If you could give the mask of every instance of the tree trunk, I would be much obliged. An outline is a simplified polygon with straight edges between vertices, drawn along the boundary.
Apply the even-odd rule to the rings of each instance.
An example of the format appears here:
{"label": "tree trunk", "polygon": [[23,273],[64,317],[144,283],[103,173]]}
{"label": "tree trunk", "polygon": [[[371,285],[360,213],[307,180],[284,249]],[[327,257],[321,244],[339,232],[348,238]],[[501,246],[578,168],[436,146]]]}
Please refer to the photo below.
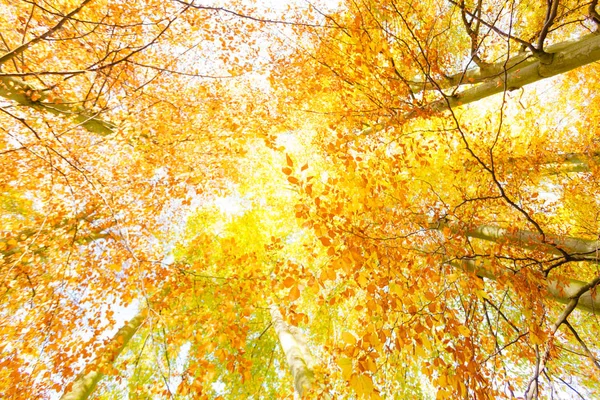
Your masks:
{"label": "tree trunk", "polygon": [[93,391],[100,379],[105,375],[100,371],[113,363],[120,354],[126,347],[128,343],[145,320],[147,315],[147,309],[144,309],[135,317],[128,322],[113,336],[107,349],[92,362],[93,367],[87,372],[82,372],[67,390],[60,399],[63,400],[85,400]]}
{"label": "tree trunk", "polygon": [[[488,82],[503,83],[505,73],[511,73],[525,70],[532,78],[536,75],[535,68],[545,75],[541,76],[537,80],[556,75],[595,61],[600,43],[600,37],[596,32],[574,40],[555,43],[545,48],[545,59],[541,60],[529,51],[523,52],[509,59],[475,68],[470,68],[456,73],[436,82],[410,82],[411,89],[416,93],[425,90],[448,89],[464,85],[471,85]],[[526,69],[534,64],[535,69]],[[585,55],[579,59],[581,51]],[[508,77],[514,79],[515,75]],[[549,76],[547,71],[551,71]]]}
{"label": "tree trunk", "polygon": [[273,325],[278,336],[280,344],[284,353],[291,373],[294,381],[294,386],[296,391],[301,398],[307,389],[308,391],[313,376],[312,365],[312,359],[305,341],[300,331],[294,327],[290,327],[284,320],[277,306],[271,304],[270,311]]}
{"label": "tree trunk", "polygon": [[[571,300],[579,291],[583,287],[588,283],[573,279],[567,279],[547,278],[546,283],[546,288],[548,292],[548,297],[563,304],[568,304]],[[496,280],[497,276],[491,271],[491,268],[486,267],[485,262],[477,262],[474,260],[456,260],[449,263],[451,265],[485,278]],[[580,296],[576,308],[585,311],[600,315],[600,294],[596,291],[588,290]]]}
{"label": "tree trunk", "polygon": [[92,133],[103,135],[114,133],[116,129],[116,125],[98,118],[97,114],[82,107],[74,107],[71,103],[54,100],[50,100],[48,88],[37,88],[22,80],[13,77],[0,75],[0,96],[24,106],[28,106],[37,110],[46,112],[63,117],[72,118],[80,125]]}
{"label": "tree trunk", "polygon": [[564,255],[563,251],[574,257],[578,260],[596,262],[600,262],[600,241],[591,240],[571,237],[561,237],[553,235],[541,235],[540,233],[522,230],[511,230],[495,226],[483,225],[474,229],[466,230],[465,236],[501,243],[500,242],[519,247],[551,254]]}
{"label": "tree trunk", "polygon": [[[512,246],[552,254],[564,256],[563,251],[576,260],[583,261],[600,262],[599,254],[600,242],[592,240],[570,237],[561,237],[553,235],[542,235],[538,233],[524,230],[511,230],[489,225],[483,225],[473,229],[462,231],[455,226],[442,223],[437,225],[431,224],[432,228],[440,229],[446,226],[454,233],[461,232],[468,237],[499,243],[505,243]],[[588,283],[579,280],[562,278],[553,278],[549,277],[546,281],[546,288],[550,297],[559,302],[566,304]],[[577,304],[577,308],[600,315],[600,294],[592,288],[581,295]],[[474,260],[450,261],[453,266],[458,267],[486,278],[496,280],[496,275],[482,263],[478,263]]]}
{"label": "tree trunk", "polygon": [[[75,380],[59,400],[85,400],[92,393],[100,379],[104,376],[102,370],[113,363],[126,347],[131,339],[146,319],[148,315],[148,308],[143,308],[137,315],[118,330],[103,353],[95,358]],[[164,300],[173,290],[172,286],[168,286],[153,295],[148,302],[151,304],[156,301]]]}
{"label": "tree trunk", "polygon": [[[474,102],[506,90],[514,90],[537,81],[567,72],[574,69],[600,60],[600,34],[593,33],[571,41],[562,42],[548,47],[548,57],[543,59],[536,58],[531,54],[516,57],[506,62],[506,67],[503,62],[498,64],[488,72],[480,71],[470,72],[466,75],[472,80],[476,75],[478,80],[484,80],[484,82],[472,88],[432,103],[427,108],[433,111],[441,111]],[[466,83],[470,83],[467,78]]]}

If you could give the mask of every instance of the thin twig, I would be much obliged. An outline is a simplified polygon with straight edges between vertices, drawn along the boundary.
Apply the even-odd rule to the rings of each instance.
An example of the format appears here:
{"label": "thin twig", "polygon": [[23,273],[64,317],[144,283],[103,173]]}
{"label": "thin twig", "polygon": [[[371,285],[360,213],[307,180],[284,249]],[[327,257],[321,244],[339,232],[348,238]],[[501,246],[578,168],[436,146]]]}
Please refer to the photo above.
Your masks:
{"label": "thin twig", "polygon": [[64,16],[57,24],[41,35],[36,37],[16,48],[10,51],[1,57],[0,58],[0,66],[11,59],[27,50],[29,47],[51,35],[61,28],[71,17],[80,11],[85,5],[89,3],[94,0],[84,0],[78,7],[69,13]]}

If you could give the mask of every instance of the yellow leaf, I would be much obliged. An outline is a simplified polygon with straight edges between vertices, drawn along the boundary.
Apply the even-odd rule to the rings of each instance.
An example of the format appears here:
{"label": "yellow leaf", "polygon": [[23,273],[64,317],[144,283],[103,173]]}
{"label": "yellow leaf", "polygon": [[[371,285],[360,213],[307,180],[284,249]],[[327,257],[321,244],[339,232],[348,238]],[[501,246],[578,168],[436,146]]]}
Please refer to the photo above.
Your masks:
{"label": "yellow leaf", "polygon": [[367,368],[370,372],[374,373],[377,372],[377,367],[375,363],[371,357],[367,358]]}
{"label": "yellow leaf", "polygon": [[363,287],[369,282],[364,274],[359,274],[357,281],[361,287]]}
{"label": "yellow leaf", "polygon": [[364,396],[370,396],[374,389],[373,383],[371,377],[367,375],[362,374],[360,375],[354,375],[351,380],[350,384],[355,391],[359,397]]}
{"label": "yellow leaf", "polygon": [[402,297],[404,293],[403,292],[401,286],[393,282],[389,284],[390,293],[395,294],[400,297]]}
{"label": "yellow leaf", "polygon": [[319,239],[323,245],[327,247],[332,245],[330,238],[326,237],[327,236],[323,236],[319,238]]}
{"label": "yellow leaf", "polygon": [[351,359],[347,357],[339,357],[336,362],[341,369],[342,373],[342,378],[347,381],[350,379],[352,372],[352,359]]}
{"label": "yellow leaf", "polygon": [[467,337],[471,336],[471,332],[466,326],[462,326],[462,325],[458,327],[458,331],[464,336]]}
{"label": "yellow leaf", "polygon": [[531,343],[537,345],[543,344],[546,339],[546,333],[538,326],[534,324],[530,326],[529,334]]}
{"label": "yellow leaf", "polygon": [[342,334],[342,340],[347,344],[350,346],[354,346],[357,342],[357,340],[355,336],[351,333],[347,331],[344,331]]}

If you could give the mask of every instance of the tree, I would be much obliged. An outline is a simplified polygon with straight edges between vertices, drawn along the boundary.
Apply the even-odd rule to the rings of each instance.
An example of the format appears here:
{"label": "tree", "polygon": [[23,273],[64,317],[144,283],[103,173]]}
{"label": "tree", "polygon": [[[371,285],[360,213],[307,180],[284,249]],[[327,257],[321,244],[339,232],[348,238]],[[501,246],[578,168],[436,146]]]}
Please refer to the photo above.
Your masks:
{"label": "tree", "polygon": [[[80,393],[96,398],[229,398],[278,396],[384,398],[481,398],[542,397],[545,393],[589,396],[598,390],[598,245],[599,218],[597,62],[600,56],[598,1],[551,0],[544,9],[531,1],[348,1],[336,6],[295,4],[280,13],[242,3],[209,6],[193,1],[1,1],[0,108],[0,203],[3,311],[0,315],[0,393],[7,398],[47,398]],[[123,308],[140,312],[121,329]]]}
{"label": "tree", "polygon": [[[306,46],[272,81],[285,95],[288,109],[292,92],[298,109],[326,114],[316,143],[331,166],[327,179],[298,179],[297,188],[306,197],[297,207],[299,214],[329,248],[335,281],[357,282],[355,298],[371,312],[354,331],[367,344],[371,328],[399,341],[380,352],[368,346],[352,356],[352,369],[345,378],[356,389],[363,389],[353,377],[368,376],[382,394],[398,393],[383,379],[380,368],[370,371],[355,360],[376,358],[414,346],[423,373],[438,389],[438,397],[509,397],[521,389],[529,398],[563,385],[566,392],[590,384],[586,374],[598,376],[597,352],[589,347],[597,326],[593,318],[572,313],[576,306],[596,313],[597,297],[595,201],[587,196],[595,192],[596,170],[593,162],[575,174],[564,171],[560,159],[577,152],[592,162],[597,144],[593,134],[593,98],[571,88],[593,88],[597,56],[597,19],[596,2],[586,4],[551,1],[546,10],[534,8],[529,2],[350,2],[345,10],[327,17],[339,30],[304,32]],[[308,81],[286,78],[300,76],[308,69],[314,70]],[[576,362],[567,353],[578,347],[583,358]],[[568,117],[552,106],[569,103]],[[531,84],[556,74],[562,75],[549,83]],[[562,372],[578,375],[575,386]],[[586,13],[590,16],[584,25],[574,25]],[[547,295],[568,305],[548,303]],[[567,62],[576,57],[582,64]],[[585,57],[576,56],[584,48]]]}
{"label": "tree", "polygon": [[[237,21],[216,21],[213,11],[186,15],[189,5],[149,1],[136,4],[110,1],[2,2],[0,16],[2,31],[0,86],[2,127],[0,177],[3,225],[2,268],[2,340],[2,396],[9,398],[43,398],[62,391],[79,374],[81,367],[104,350],[105,335],[118,324],[115,313],[160,291],[171,275],[166,250],[178,228],[168,221],[182,221],[194,193],[209,196],[223,189],[226,178],[235,179],[234,161],[243,149],[238,101],[241,85],[213,79],[211,73],[230,77],[245,67],[227,59],[209,60],[203,68],[191,62],[203,51],[188,33],[190,26],[203,26],[204,46],[216,49],[236,44],[236,40],[212,43],[212,28],[228,34],[241,27]],[[252,103],[257,116],[264,111],[259,100]],[[249,34],[242,39],[252,43]]]}

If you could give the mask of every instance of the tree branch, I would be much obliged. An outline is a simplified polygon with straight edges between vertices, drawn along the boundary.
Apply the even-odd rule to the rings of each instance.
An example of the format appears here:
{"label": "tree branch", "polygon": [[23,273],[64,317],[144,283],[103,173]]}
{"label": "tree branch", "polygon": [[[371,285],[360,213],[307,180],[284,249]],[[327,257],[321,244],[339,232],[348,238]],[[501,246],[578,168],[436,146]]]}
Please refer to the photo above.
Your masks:
{"label": "tree branch", "polygon": [[69,13],[64,16],[57,24],[41,35],[36,37],[16,48],[3,55],[0,59],[0,66],[26,50],[31,46],[40,41],[51,35],[57,31],[74,15],[83,9],[84,6],[94,0],[84,0],[78,7]]}
{"label": "tree branch", "polygon": [[559,0],[551,0],[547,10],[545,21],[544,25],[541,31],[538,39],[537,50],[542,52],[544,51],[543,46],[549,30],[553,23],[556,17],[558,8]]}
{"label": "tree branch", "polygon": [[590,350],[583,340],[581,338],[573,326],[566,320],[564,323],[569,329],[575,337],[578,342],[592,362],[596,368],[600,370],[600,364],[598,360]]}
{"label": "tree branch", "polygon": [[466,14],[472,18],[475,19],[488,28],[499,35],[515,41],[521,44],[525,47],[529,49],[533,52],[536,52],[537,49],[530,43],[520,38],[507,33],[501,30],[495,25],[487,22],[482,19],[478,16],[465,9],[464,4],[459,3],[453,0],[449,0],[450,3],[465,11]]}
{"label": "tree branch", "polygon": [[598,2],[598,0],[594,0],[590,3],[589,7],[588,12],[589,15],[599,28],[600,28],[600,14],[596,11],[596,7]]}
{"label": "tree branch", "polygon": [[24,81],[7,76],[0,76],[0,96],[13,101],[21,105],[31,107],[38,110],[48,112],[55,115],[72,118],[79,124],[90,132],[99,134],[104,136],[115,132],[117,126],[110,122],[103,120],[98,117],[98,113],[88,110],[83,107],[63,102],[51,100],[48,89],[40,89],[33,86]]}
{"label": "tree branch", "polygon": [[[587,287],[592,288],[589,283],[573,279],[565,278],[555,278],[551,277],[546,279],[546,288],[548,297],[562,304],[569,304],[572,300],[574,296],[578,296],[578,302],[575,304],[577,309],[595,314],[600,316],[600,296],[592,290],[586,289],[582,294],[578,295],[582,289]],[[473,259],[458,259],[445,262],[464,271],[473,273],[480,277],[495,280],[499,279],[497,274],[493,272],[491,265],[488,264],[489,260],[478,262]]]}
{"label": "tree branch", "polygon": [[[559,327],[563,324],[568,324],[567,319],[576,307],[581,296],[595,287],[600,283],[600,276],[580,288],[571,298],[569,302],[557,320],[553,325],[551,331],[551,338],[554,336]],[[540,373],[544,371],[546,367],[546,364],[549,358],[550,347],[548,344],[544,353],[540,360],[540,364],[530,380],[526,391],[525,396],[528,400],[533,398],[537,391],[535,386]],[[532,385],[534,386],[532,391]]]}

